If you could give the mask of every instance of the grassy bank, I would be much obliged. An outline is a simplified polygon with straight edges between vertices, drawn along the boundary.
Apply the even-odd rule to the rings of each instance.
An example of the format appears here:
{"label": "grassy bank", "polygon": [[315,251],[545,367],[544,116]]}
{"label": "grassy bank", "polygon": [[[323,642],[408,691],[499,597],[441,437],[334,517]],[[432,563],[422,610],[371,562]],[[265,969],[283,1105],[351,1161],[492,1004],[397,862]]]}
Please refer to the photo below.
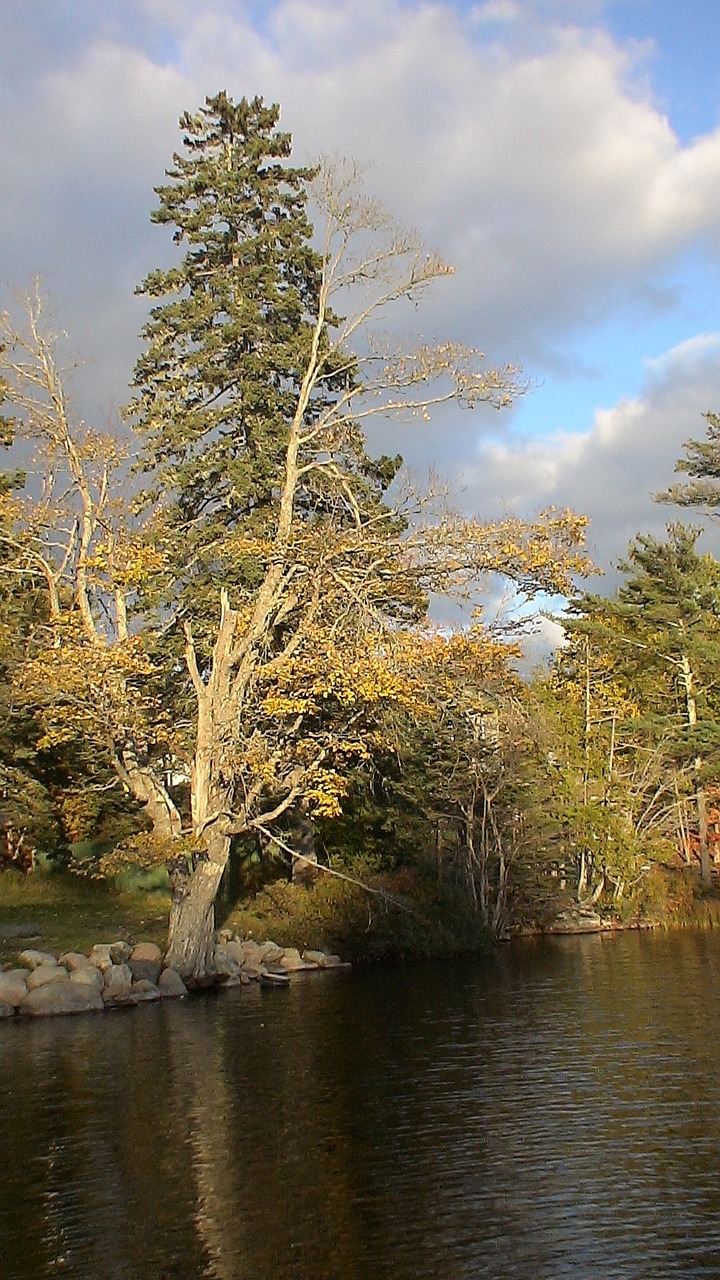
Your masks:
{"label": "grassy bank", "polygon": [[613,913],[621,922],[672,928],[683,927],[720,928],[720,886],[717,875],[713,877],[714,883],[708,886],[703,883],[698,868],[657,863],[650,870],[631,897],[618,904],[613,904]]}
{"label": "grassy bank", "polygon": [[[14,961],[18,952],[28,946],[57,953],[72,950],[87,952],[93,944],[121,939],[154,941],[163,947],[165,942],[170,899],[166,892],[121,892],[108,886],[59,872],[26,876],[14,871],[2,871],[0,875],[0,964]],[[7,936],[20,929],[24,930],[22,936]]]}
{"label": "grassy bank", "polygon": [[[363,882],[372,889],[322,874],[312,888],[303,888],[281,880],[232,905],[218,901],[217,923],[245,937],[328,951],[357,962],[445,956],[488,947],[490,937],[464,897],[430,879],[406,871],[380,875],[363,866]],[[14,962],[18,952],[28,946],[59,953],[69,950],[87,952],[94,943],[119,939],[165,943],[170,900],[166,891],[128,891],[63,872],[25,876],[13,871],[0,872],[0,964]]]}
{"label": "grassy bank", "polygon": [[[333,952],[355,963],[446,956],[488,948],[490,938],[465,896],[427,876],[408,871],[380,874],[370,866],[352,869],[374,893],[342,879],[321,875],[310,890],[279,880],[233,905],[218,903],[218,925],[228,927],[241,936]],[[88,951],[97,941],[146,940],[165,945],[170,899],[166,890],[125,891],[63,872],[25,876],[12,870],[0,872],[0,964],[14,963],[18,952],[28,945],[57,953],[69,950]],[[661,927],[720,927],[720,894],[717,887],[706,888],[695,870],[664,867],[658,863],[642,881],[632,898],[613,905],[611,914],[622,923]]]}

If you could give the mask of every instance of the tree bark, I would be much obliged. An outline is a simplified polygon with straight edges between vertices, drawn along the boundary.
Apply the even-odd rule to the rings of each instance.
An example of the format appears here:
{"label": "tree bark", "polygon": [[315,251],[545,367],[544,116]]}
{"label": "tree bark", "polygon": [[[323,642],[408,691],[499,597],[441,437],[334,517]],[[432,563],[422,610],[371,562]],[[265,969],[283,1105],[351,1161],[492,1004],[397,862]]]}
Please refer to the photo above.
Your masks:
{"label": "tree bark", "polygon": [[230,837],[218,835],[213,839],[209,858],[198,862],[191,874],[175,874],[172,878],[173,899],[171,906],[165,964],[178,972],[188,987],[211,985],[215,978],[214,904],[222,876],[230,851]]}
{"label": "tree bark", "polygon": [[318,862],[313,825],[301,803],[297,803],[290,809],[290,823],[292,844],[298,856],[292,856],[291,873],[293,883],[309,888],[315,881],[319,873],[316,866]]}
{"label": "tree bark", "polygon": [[[712,873],[709,848],[706,794],[699,777],[703,762],[699,756],[695,758],[696,787],[696,802],[698,818],[701,871],[702,880],[707,885],[712,884]],[[693,729],[698,723],[697,705],[693,673],[687,655],[683,652],[681,656],[681,672],[685,692],[688,724]]]}
{"label": "tree bark", "polygon": [[139,761],[135,747],[126,743],[116,757],[117,772],[135,800],[142,805],[145,814],[151,822],[153,834],[159,838],[171,840],[179,838],[181,834],[181,817],[165,786],[150,766]]}
{"label": "tree bark", "polygon": [[468,804],[463,810],[465,833],[466,859],[466,876],[468,887],[474,910],[478,912],[479,906],[476,878],[479,860],[476,849],[476,811],[477,789],[476,784],[472,785]]}

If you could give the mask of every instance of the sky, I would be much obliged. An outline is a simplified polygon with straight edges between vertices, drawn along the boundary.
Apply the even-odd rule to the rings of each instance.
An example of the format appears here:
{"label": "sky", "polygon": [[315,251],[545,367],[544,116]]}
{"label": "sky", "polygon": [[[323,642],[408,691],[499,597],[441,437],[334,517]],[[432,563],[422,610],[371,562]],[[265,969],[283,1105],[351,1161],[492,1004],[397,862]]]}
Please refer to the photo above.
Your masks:
{"label": "sky", "polygon": [[335,0],[5,0],[0,55],[0,174],[0,310],[16,308],[16,298],[38,274],[75,368],[71,386],[80,415],[102,428],[125,402],[146,305],[133,291],[151,268],[174,261],[168,230],[149,223],[157,186],[180,141],[178,116],[220,90],[279,102],[299,162],[337,151],[367,166],[366,187],[456,267],[417,312],[419,336],[457,340],[484,350],[490,360],[522,364],[531,389],[510,411],[447,412],[421,428],[386,424],[373,433],[373,449],[401,452],[416,473],[440,471],[464,512],[484,518],[569,506],[590,516],[589,550],[606,576],[594,586],[608,591],[616,580],[613,568],[637,532],[661,533],[680,512],[651,501],[670,482],[685,439],[704,437],[703,411],[720,409],[720,7],[716,0]]}

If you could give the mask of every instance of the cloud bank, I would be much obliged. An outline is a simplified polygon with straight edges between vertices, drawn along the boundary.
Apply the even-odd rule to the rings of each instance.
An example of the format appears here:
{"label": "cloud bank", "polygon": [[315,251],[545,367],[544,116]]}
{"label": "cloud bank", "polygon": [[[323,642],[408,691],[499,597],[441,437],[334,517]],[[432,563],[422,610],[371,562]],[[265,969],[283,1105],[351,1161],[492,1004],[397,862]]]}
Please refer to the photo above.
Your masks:
{"label": "cloud bank", "polygon": [[720,333],[697,336],[647,363],[645,385],[641,395],[597,412],[591,427],[582,433],[560,433],[546,439],[482,444],[475,461],[463,469],[463,504],[470,508],[506,505],[517,512],[526,512],[538,505],[572,506],[591,515],[589,549],[596,563],[615,580],[612,570],[637,532],[649,532],[661,538],[668,522],[682,517],[690,523],[703,524],[701,515],[653,501],[653,495],[669,487],[684,440],[705,437],[705,424],[701,415],[717,402]]}
{"label": "cloud bank", "polygon": [[[177,117],[223,86],[234,96],[257,93],[280,102],[300,160],[336,150],[372,164],[367,182],[403,221],[417,226],[457,269],[416,318],[426,337],[449,336],[484,348],[492,358],[523,363],[533,377],[573,367],[575,342],[609,316],[630,312],[641,317],[683,305],[682,262],[689,254],[716,267],[720,251],[720,128],[683,146],[649,92],[646,48],[618,46],[601,26],[602,6],[592,0],[548,0],[543,5],[492,0],[464,12],[446,3],[409,4],[400,0],[282,0],[255,4],[229,0],[131,0],[120,7],[93,0],[51,6],[31,0],[6,14],[0,152],[5,197],[0,218],[3,284],[22,288],[39,271],[53,295],[59,322],[86,363],[75,382],[83,413],[96,415],[124,400],[146,306],[132,291],[151,266],[173,259],[168,234],[148,224],[153,192],[179,140]],[[650,367],[642,396],[599,411],[590,429],[532,443],[513,442],[513,420],[478,414],[472,424],[445,418],[422,439],[377,441],[400,449],[420,470],[431,460],[465,485],[464,505],[526,507],[552,500],[590,511],[598,557],[607,564],[651,514],[647,491],[667,484],[683,438],[702,433],[701,410],[715,407],[716,338],[687,333],[687,341]]]}

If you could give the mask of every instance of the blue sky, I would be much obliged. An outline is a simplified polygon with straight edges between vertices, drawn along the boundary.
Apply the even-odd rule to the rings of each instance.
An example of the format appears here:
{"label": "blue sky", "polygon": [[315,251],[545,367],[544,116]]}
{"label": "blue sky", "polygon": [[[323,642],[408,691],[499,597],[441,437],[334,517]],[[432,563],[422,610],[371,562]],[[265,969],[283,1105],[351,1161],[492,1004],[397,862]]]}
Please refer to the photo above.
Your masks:
{"label": "blue sky", "polygon": [[650,86],[658,106],[670,116],[674,128],[681,140],[688,142],[698,135],[717,127],[720,104],[717,70],[720,60],[720,11],[712,0],[619,0],[605,8],[605,17],[609,30],[621,41],[632,39],[650,42]]}
{"label": "blue sky", "polygon": [[420,317],[424,335],[457,338],[524,367],[534,390],[507,414],[446,415],[418,434],[388,425],[372,444],[401,451],[417,472],[433,465],[446,474],[464,509],[485,516],[567,503],[591,516],[590,544],[599,564],[609,569],[638,530],[661,531],[671,512],[652,503],[649,494],[670,482],[683,439],[703,434],[702,410],[719,409],[718,362],[720,355],[720,8],[715,0],[685,4],[675,0],[454,0],[429,4],[410,0],[25,0],[5,6],[0,67],[2,202],[0,206],[0,306],[13,307],[12,293],[40,273],[71,351],[84,362],[73,381],[79,411],[102,424],[126,398],[144,308],[132,290],[152,266],[172,258],[167,234],[149,223],[153,192],[178,141],[177,117],[219,89],[280,101],[300,159],[338,150],[371,164],[367,184],[405,222],[416,226],[457,268]]}

